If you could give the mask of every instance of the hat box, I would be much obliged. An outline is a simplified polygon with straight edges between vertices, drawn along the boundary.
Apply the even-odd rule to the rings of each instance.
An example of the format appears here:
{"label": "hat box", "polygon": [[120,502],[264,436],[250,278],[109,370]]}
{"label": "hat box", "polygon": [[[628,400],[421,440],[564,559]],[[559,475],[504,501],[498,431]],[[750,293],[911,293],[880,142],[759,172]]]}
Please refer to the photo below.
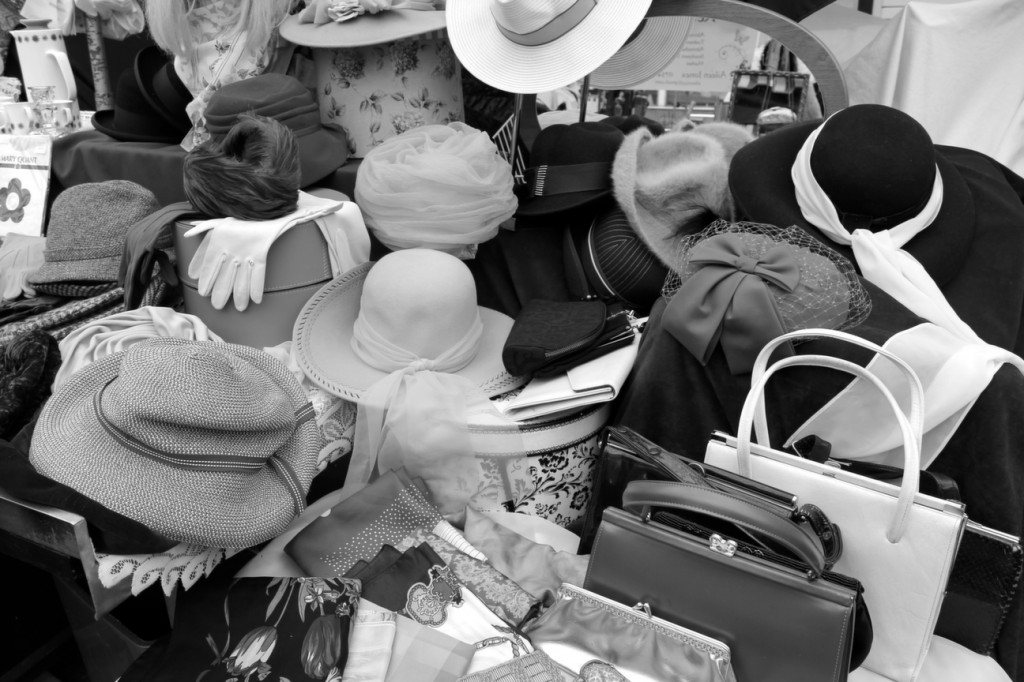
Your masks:
{"label": "hat box", "polygon": [[353,158],[361,158],[380,142],[420,125],[441,124],[464,120],[461,69],[444,31],[435,31],[414,37],[377,45],[341,48],[318,48],[313,51],[319,104],[322,123],[332,127],[341,126],[347,134]]}
{"label": "hat box", "polygon": [[209,328],[228,342],[263,348],[277,345],[292,339],[293,326],[304,304],[324,285],[333,279],[328,246],[314,220],[302,223],[286,231],[273,243],[268,252],[263,299],[259,304],[250,301],[245,311],[238,311],[230,298],[221,310],[214,309],[210,298],[199,294],[198,281],[188,275],[188,266],[203,240],[199,238],[185,238],[183,234],[195,225],[190,221],[176,221],[174,231],[175,249],[177,256],[176,270],[181,283],[185,312],[199,317]]}

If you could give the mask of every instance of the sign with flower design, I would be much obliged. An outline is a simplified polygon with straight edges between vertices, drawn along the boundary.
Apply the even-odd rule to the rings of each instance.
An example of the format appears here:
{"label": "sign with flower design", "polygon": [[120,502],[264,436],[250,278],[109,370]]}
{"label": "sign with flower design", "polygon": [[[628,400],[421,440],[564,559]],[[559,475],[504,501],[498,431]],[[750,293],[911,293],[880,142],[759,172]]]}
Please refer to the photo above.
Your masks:
{"label": "sign with flower design", "polygon": [[52,139],[46,135],[0,135],[0,234],[17,233],[38,236],[43,234],[44,229],[52,150]]}
{"label": "sign with flower design", "polygon": [[317,92],[322,120],[325,125],[346,130],[353,157],[362,158],[371,149],[385,140],[415,127],[430,124],[445,124],[464,119],[460,66],[443,31],[373,46],[352,48],[314,49],[314,56],[318,85]]}

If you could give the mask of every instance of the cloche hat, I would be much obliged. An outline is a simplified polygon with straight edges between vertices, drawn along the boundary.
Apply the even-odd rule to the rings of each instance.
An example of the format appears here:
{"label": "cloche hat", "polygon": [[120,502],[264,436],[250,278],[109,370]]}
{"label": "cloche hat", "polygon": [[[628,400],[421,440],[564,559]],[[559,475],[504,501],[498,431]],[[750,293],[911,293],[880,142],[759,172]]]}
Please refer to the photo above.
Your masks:
{"label": "cloche hat", "polygon": [[312,408],[298,382],[284,364],[264,351],[241,345],[154,337],[82,368],[58,388],[41,412],[31,445],[30,462],[43,474],[171,539],[209,547],[246,548],[277,537],[304,507],[306,493],[315,472],[320,439]]}
{"label": "cloche hat", "polygon": [[852,260],[852,249],[829,239],[805,217],[798,203],[792,172],[797,156],[811,135],[820,128],[810,156],[810,168],[815,180],[834,205],[844,226],[851,232],[861,227],[874,232],[886,229],[920,212],[932,195],[937,174],[942,183],[942,203],[930,225],[911,239],[904,247],[940,286],[954,278],[959,272],[974,236],[974,202],[966,182],[956,167],[932,141],[926,130],[908,114],[884,105],[862,104],[842,109],[825,121],[810,121],[791,124],[757,139],[736,153],[729,170],[729,187],[740,217],[777,225],[799,225]]}

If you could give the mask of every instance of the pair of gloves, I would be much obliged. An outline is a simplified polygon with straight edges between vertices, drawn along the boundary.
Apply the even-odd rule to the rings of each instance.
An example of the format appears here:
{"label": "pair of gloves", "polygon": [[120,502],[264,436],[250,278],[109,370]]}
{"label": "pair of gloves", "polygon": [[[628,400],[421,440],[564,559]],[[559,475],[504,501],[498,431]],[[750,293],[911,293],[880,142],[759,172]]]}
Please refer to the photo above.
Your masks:
{"label": "pair of gloves", "polygon": [[45,237],[10,233],[4,237],[0,252],[0,294],[3,300],[14,300],[24,296],[33,297],[37,294],[27,279],[39,270],[44,263]]}
{"label": "pair of gloves", "polygon": [[332,271],[335,276],[370,259],[370,239],[360,210],[355,203],[322,198],[300,191],[296,211],[280,218],[262,221],[241,220],[234,218],[221,218],[200,221],[183,235],[187,238],[206,235],[189,264],[188,275],[197,281],[199,294],[210,299],[214,308],[222,310],[231,298],[237,311],[245,311],[250,301],[259,305],[263,298],[268,252],[275,240],[282,234],[293,227],[312,220],[317,224],[328,246]]}

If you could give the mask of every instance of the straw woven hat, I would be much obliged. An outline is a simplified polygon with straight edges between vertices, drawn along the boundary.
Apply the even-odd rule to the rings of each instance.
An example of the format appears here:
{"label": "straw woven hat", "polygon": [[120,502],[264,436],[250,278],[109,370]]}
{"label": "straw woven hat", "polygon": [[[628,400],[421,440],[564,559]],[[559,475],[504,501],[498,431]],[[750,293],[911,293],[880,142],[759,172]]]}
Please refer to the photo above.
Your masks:
{"label": "straw woven hat", "polygon": [[298,382],[283,363],[263,351],[234,344],[155,337],[82,368],[57,389],[40,414],[30,449],[30,462],[41,473],[170,538],[207,547],[246,548],[275,538],[304,508],[304,498],[314,474],[320,442],[312,408]]}

